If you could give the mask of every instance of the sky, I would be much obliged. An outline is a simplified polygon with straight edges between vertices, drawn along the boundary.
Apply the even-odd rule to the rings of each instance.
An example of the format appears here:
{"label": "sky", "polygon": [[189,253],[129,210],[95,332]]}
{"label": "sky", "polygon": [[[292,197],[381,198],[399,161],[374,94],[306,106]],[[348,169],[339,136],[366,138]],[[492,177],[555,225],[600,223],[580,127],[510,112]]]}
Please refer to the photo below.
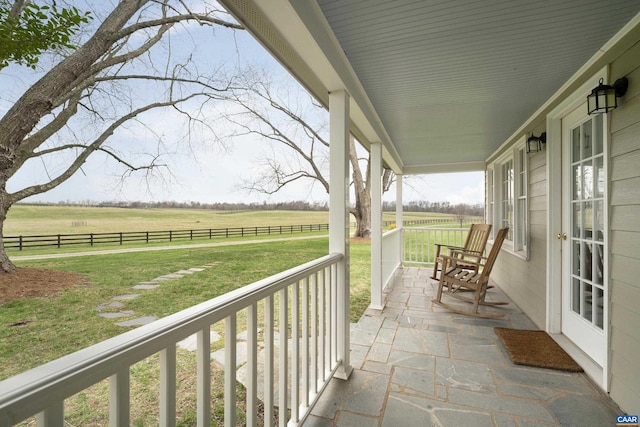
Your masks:
{"label": "sky", "polygon": [[[135,173],[123,180],[121,167],[106,155],[94,154],[75,175],[59,186],[45,193],[30,197],[24,201],[43,202],[158,201],[199,202],[203,203],[242,202],[252,203],[291,201],[323,202],[329,199],[323,187],[311,181],[299,181],[286,187],[272,195],[250,193],[241,188],[243,181],[260,172],[260,162],[266,150],[277,150],[252,137],[238,139],[223,146],[210,143],[204,135],[200,141],[196,132],[188,144],[172,146],[162,160],[169,166],[163,173],[151,179]],[[180,53],[180,49],[196,51],[200,68],[232,70],[240,64],[249,63],[265,68],[277,82],[298,85],[270,55],[246,32],[216,28],[213,39],[208,33],[205,45],[201,45],[200,28],[183,35],[179,29],[172,37],[171,49]],[[403,202],[422,200],[433,202],[470,203],[484,203],[484,172],[426,175],[418,177],[406,177],[403,192]],[[179,140],[185,133],[177,115],[164,111],[155,111],[144,116],[144,124],[134,122],[112,137],[121,139],[113,144],[135,145],[140,154],[150,138],[160,136],[163,141]],[[12,99],[16,99],[37,76],[24,67],[10,66],[0,72],[0,116],[10,107]],[[60,164],[29,161],[7,184],[8,191],[13,191],[41,182],[61,169]],[[384,201],[395,201],[395,188],[383,196]]]}

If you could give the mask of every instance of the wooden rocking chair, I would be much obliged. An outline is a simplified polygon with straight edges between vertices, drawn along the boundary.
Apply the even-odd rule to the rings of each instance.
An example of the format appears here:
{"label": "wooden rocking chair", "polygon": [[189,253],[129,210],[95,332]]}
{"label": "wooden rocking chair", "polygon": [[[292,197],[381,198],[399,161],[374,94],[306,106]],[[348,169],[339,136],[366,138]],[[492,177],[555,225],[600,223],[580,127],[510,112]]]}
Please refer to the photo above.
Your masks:
{"label": "wooden rocking chair", "polygon": [[[464,255],[471,258],[469,265],[469,269],[475,269],[479,258],[483,255],[492,226],[489,224],[472,224],[469,230],[464,246],[462,247],[451,246],[442,244],[435,244],[436,249],[433,273],[431,277],[433,279],[438,280],[438,274],[442,269],[446,270],[447,266],[444,261],[444,257],[449,257],[458,255],[462,255],[462,258],[458,258],[460,262],[464,260]],[[442,249],[447,249],[449,254],[441,253]]]}
{"label": "wooden rocking chair", "polygon": [[[469,269],[468,264],[472,261],[465,259],[462,265],[458,265],[460,256],[443,256],[443,265],[448,265],[440,276],[437,296],[431,302],[454,312],[485,318],[499,318],[505,315],[494,312],[478,312],[479,305],[507,305],[507,302],[485,301],[490,273],[509,228],[504,228],[499,230],[488,257],[478,257],[475,270]],[[447,295],[472,304],[471,308],[467,310],[442,302],[443,295]],[[465,296],[459,291],[468,290],[473,292],[473,296],[469,293]]]}

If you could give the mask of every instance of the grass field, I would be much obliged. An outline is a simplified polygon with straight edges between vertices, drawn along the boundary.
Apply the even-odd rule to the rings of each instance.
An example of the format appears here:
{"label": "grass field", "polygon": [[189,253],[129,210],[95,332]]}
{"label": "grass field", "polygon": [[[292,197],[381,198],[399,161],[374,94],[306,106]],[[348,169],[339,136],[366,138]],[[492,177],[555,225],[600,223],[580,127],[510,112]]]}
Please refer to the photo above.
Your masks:
{"label": "grass field", "polygon": [[[326,224],[329,220],[329,213],[325,211],[244,211],[237,212],[200,209],[148,209],[66,206],[38,206],[17,204],[11,208],[4,226],[5,236],[111,232],[170,230],[185,230],[192,229],[291,225]],[[408,221],[415,219],[423,219],[434,216],[441,217],[447,215],[430,213],[404,213],[404,219]],[[395,221],[395,213],[384,213],[384,220]],[[87,224],[78,226],[73,223]]]}

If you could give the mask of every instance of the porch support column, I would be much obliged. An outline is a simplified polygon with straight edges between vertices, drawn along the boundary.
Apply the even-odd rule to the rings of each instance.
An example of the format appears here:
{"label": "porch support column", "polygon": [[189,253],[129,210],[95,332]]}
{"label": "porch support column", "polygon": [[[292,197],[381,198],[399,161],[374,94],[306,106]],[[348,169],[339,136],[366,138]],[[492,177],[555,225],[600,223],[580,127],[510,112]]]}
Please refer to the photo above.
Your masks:
{"label": "porch support column", "polygon": [[371,158],[371,259],[371,299],[370,308],[382,310],[384,306],[382,295],[382,233],[382,144],[379,142],[372,142],[370,146]]}
{"label": "porch support column", "polygon": [[[403,184],[403,175],[396,175],[396,228],[403,229],[403,198],[402,194]],[[403,259],[403,245],[404,239],[402,236],[399,240],[399,245],[398,249],[400,256],[400,262],[402,265]],[[400,232],[404,234],[403,230]]]}
{"label": "porch support column", "polygon": [[403,184],[402,186],[403,179],[403,175],[396,175],[396,228],[402,228],[403,224],[403,198],[402,194]]}
{"label": "porch support column", "polygon": [[329,93],[330,145],[330,215],[329,220],[330,226],[329,249],[330,253],[340,253],[344,255],[337,267],[337,357],[342,363],[334,376],[347,380],[352,370],[350,363],[350,319],[349,312],[350,308],[349,259],[349,234],[350,229],[348,204],[349,198],[349,95],[345,90],[340,90]]}

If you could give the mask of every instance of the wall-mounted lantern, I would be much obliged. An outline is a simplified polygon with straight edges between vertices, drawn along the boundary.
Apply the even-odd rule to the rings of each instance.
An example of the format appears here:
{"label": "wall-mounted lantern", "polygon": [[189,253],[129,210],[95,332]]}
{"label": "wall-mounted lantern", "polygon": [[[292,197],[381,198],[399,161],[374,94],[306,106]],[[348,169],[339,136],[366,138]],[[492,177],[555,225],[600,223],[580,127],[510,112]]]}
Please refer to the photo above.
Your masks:
{"label": "wall-mounted lantern", "polygon": [[587,96],[588,110],[588,115],[605,113],[618,107],[617,98],[621,97],[626,93],[628,86],[628,79],[625,77],[617,79],[612,85],[604,85],[602,77],[599,81],[599,85],[592,90],[591,94]]}
{"label": "wall-mounted lantern", "polygon": [[526,143],[526,153],[533,153],[538,152],[543,150],[543,144],[546,144],[546,132],[542,132],[539,137],[532,134],[527,140]]}

